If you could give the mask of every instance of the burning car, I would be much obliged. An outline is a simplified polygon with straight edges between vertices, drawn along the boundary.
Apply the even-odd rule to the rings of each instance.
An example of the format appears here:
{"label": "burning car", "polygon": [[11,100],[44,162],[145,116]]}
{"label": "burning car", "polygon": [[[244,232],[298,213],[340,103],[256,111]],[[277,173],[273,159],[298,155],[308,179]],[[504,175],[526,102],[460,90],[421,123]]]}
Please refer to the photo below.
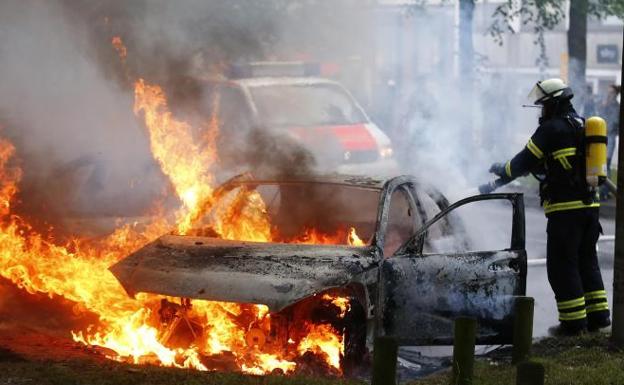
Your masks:
{"label": "burning car", "polygon": [[[374,335],[393,335],[403,344],[448,344],[452,339],[452,320],[461,314],[479,319],[478,343],[510,343],[514,297],[526,294],[526,262],[523,200],[520,194],[495,194],[475,196],[450,204],[440,193],[406,175],[385,180],[359,176],[292,177],[286,180],[259,179],[248,175],[234,178],[217,189],[209,208],[187,233],[165,235],[114,264],[110,269],[129,295],[152,293],[163,295],[158,313],[164,331],[161,340],[168,346],[199,346],[205,357],[203,363],[208,368],[236,367],[245,369],[249,359],[257,365],[258,357],[268,357],[281,364],[273,366],[286,373],[321,362],[336,373],[350,374],[372,348]],[[503,200],[511,202],[513,223],[508,249],[472,252],[467,239],[460,239],[467,249],[454,253],[435,253],[435,238],[464,234],[454,213],[457,208],[483,200]],[[202,308],[216,302],[225,313],[230,322],[227,344],[197,315]],[[224,217],[230,225],[227,229],[222,226]]]}

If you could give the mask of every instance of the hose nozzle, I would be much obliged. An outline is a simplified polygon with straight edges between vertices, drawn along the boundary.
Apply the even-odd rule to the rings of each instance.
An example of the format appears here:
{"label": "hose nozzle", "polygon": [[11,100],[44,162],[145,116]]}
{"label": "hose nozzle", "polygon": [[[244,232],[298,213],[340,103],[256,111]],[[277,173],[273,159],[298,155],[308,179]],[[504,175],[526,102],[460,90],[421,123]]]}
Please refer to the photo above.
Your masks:
{"label": "hose nozzle", "polygon": [[498,179],[490,182],[479,186],[478,189],[480,194],[487,194],[491,193],[497,189],[505,184],[505,183],[501,178]]}

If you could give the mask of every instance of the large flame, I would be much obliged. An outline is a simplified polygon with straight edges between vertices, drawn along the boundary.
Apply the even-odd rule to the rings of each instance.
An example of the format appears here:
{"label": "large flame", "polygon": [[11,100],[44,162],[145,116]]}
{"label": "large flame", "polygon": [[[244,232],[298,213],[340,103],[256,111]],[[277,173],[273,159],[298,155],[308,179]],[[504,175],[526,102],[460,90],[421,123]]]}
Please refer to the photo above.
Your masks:
{"label": "large flame", "polygon": [[211,201],[213,191],[211,187],[213,180],[209,171],[216,159],[216,152],[214,147],[208,146],[201,147],[193,136],[191,126],[185,122],[176,120],[168,109],[166,98],[163,91],[159,86],[148,84],[142,78],[135,83],[135,113],[142,113],[149,133],[152,153],[164,172],[170,179],[178,196],[184,204],[183,210],[178,215],[178,232],[184,234],[190,229],[193,220],[197,219],[203,204]]}
{"label": "large flame", "polygon": [[[169,346],[165,340],[170,325],[162,325],[157,314],[164,298],[153,295],[139,294],[136,299],[129,298],[108,269],[110,265],[168,228],[163,219],[155,221],[140,232],[132,226],[122,227],[108,237],[98,241],[75,240],[68,246],[56,245],[35,232],[19,217],[11,214],[11,206],[21,174],[19,168],[8,166],[15,147],[3,139],[0,143],[1,211],[3,221],[0,225],[0,275],[31,293],[46,293],[51,297],[60,296],[75,302],[77,311],[92,312],[99,316],[100,322],[87,330],[72,332],[74,340],[85,344],[101,346],[113,352],[108,358],[139,363],[149,362],[163,365],[204,370],[213,368],[204,358],[228,352],[232,357],[232,363],[237,370],[257,374],[279,370],[286,373],[296,370],[296,355],[309,351],[320,356],[336,369],[340,368],[339,358],[343,353],[343,336],[329,324],[305,325],[307,332],[302,335],[291,351],[275,347],[269,352],[251,348],[246,337],[252,325],[259,325],[265,329],[270,323],[270,315],[266,306],[202,301],[193,301],[176,319],[195,323],[198,328],[196,337],[188,347]],[[337,299],[333,297],[322,298],[326,303],[336,303]]]}
{"label": "large flame", "polygon": [[[264,305],[181,300],[145,294],[130,298],[107,268],[133,251],[174,228],[180,234],[186,234],[206,211],[214,208],[214,229],[221,238],[262,242],[283,242],[364,245],[354,228],[339,230],[334,234],[325,234],[310,228],[294,239],[284,240],[272,229],[262,197],[256,192],[243,189],[216,208],[211,170],[217,158],[216,146],[217,120],[212,116],[203,130],[195,130],[188,123],[176,119],[168,109],[166,96],[161,88],[140,79],[135,84],[135,113],[143,119],[148,132],[152,154],[170,181],[182,205],[172,224],[165,215],[156,217],[148,224],[122,226],[107,237],[94,240],[76,239],[63,246],[38,233],[12,210],[22,173],[14,159],[15,147],[9,142],[0,138],[0,275],[30,293],[44,293],[53,298],[62,297],[75,303],[75,311],[94,313],[99,317],[99,323],[86,329],[71,332],[76,342],[108,348],[111,359],[203,370],[221,369],[227,357],[225,368],[256,374],[268,373],[277,370],[286,373],[296,371],[298,358],[307,353],[315,355],[339,372],[344,349],[343,332],[328,323],[303,322],[295,333],[284,341],[271,340],[271,326],[277,321]],[[344,317],[348,309],[348,298],[325,294],[317,299],[324,304],[337,308],[338,317]],[[114,48],[125,58],[126,52],[121,40],[113,39]]]}

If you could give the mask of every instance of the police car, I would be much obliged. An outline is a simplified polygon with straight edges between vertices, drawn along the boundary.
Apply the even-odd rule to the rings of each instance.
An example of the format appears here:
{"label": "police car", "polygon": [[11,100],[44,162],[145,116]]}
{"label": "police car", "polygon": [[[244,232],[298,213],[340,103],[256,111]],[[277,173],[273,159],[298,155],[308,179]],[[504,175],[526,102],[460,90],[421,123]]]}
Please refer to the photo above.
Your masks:
{"label": "police car", "polygon": [[321,171],[357,174],[370,174],[385,175],[397,172],[397,164],[393,157],[393,151],[390,140],[371,120],[352,95],[338,82],[318,77],[320,66],[311,64],[295,62],[258,62],[232,68],[227,79],[207,80],[202,85],[202,109],[205,114],[216,117],[219,124],[219,137],[234,143],[251,130],[258,129],[286,135],[310,151]]}

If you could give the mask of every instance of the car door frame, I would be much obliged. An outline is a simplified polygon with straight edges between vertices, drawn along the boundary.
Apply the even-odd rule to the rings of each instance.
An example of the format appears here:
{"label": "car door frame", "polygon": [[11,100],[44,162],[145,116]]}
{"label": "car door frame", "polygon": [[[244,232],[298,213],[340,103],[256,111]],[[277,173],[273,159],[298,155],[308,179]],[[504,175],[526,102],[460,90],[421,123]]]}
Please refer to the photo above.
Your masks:
{"label": "car door frame", "polygon": [[426,218],[419,207],[417,198],[414,194],[414,188],[417,184],[415,180],[411,177],[406,175],[402,175],[392,178],[385,182],[380,195],[374,237],[371,242],[371,246],[375,247],[378,264],[377,271],[377,282],[375,289],[376,293],[373,297],[375,298],[374,305],[374,327],[372,333],[374,335],[382,335],[383,331],[381,327],[383,314],[384,286],[382,280],[381,269],[381,265],[384,259],[385,233],[387,229],[388,219],[392,196],[396,189],[405,185],[411,206],[413,204],[423,220]]}
{"label": "car door frame", "polygon": [[[420,209],[413,189],[416,184],[413,178],[405,175],[392,178],[385,183],[380,196],[379,209],[377,215],[374,238],[371,243],[378,249],[379,260],[384,260],[383,250],[385,243],[385,235],[387,228],[390,208],[392,196],[395,190],[404,186],[406,191],[410,205],[416,211],[423,221],[425,219]],[[409,238],[411,239],[418,230],[414,229],[415,233]],[[400,250],[404,247],[402,246],[397,250]],[[424,226],[424,222],[419,224]]]}
{"label": "car door frame", "polygon": [[[491,252],[485,251],[466,253],[476,255],[480,254],[484,255],[507,252],[516,254],[517,265],[513,268],[517,269],[519,282],[515,288],[514,296],[526,294],[526,277],[527,271],[525,241],[525,223],[523,195],[514,193],[497,193],[480,195],[469,197],[454,203],[445,208],[432,218],[427,221],[404,245],[397,250],[392,258],[431,258],[437,255],[441,257],[457,255],[459,253],[433,254],[422,255],[424,243],[429,229],[436,223],[444,218],[451,212],[460,207],[474,202],[492,200],[506,200],[511,202],[513,211],[512,222],[512,231],[509,249]],[[389,282],[386,282],[383,265],[387,260],[382,260],[380,267],[380,295],[379,299],[380,309],[380,321],[378,325],[378,334],[387,334],[392,335],[391,331],[386,327],[385,320],[390,307],[386,302]],[[399,337],[399,343],[425,343],[444,344],[452,342],[447,338],[415,341]],[[488,341],[488,338],[478,338],[479,342],[498,342],[493,340]],[[506,334],[505,339],[510,338]]]}
{"label": "car door frame", "polygon": [[398,249],[396,254],[408,252],[418,253],[422,254],[424,243],[423,242],[429,228],[442,219],[450,212],[464,205],[475,202],[491,200],[508,200],[512,205],[512,231],[509,250],[525,250],[526,244],[525,212],[524,205],[523,194],[519,193],[493,193],[491,194],[485,194],[477,195],[465,198],[447,206],[432,218],[427,220],[420,229],[418,229],[412,238],[405,243],[402,247]]}

